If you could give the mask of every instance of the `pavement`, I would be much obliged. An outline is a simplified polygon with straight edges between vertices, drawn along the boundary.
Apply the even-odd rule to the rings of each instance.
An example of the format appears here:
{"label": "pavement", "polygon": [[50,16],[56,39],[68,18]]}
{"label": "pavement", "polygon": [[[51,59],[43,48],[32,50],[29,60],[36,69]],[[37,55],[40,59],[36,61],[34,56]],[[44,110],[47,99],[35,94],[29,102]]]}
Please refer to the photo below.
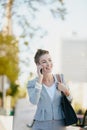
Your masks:
{"label": "pavement", "polygon": [[32,130],[26,126],[28,125],[26,124],[31,124],[32,121],[36,110],[36,106],[30,103],[28,99],[24,98],[25,99],[19,99],[16,105],[14,118],[13,119],[13,130]]}
{"label": "pavement", "polygon": [[[29,128],[28,129],[27,124],[31,124],[31,123],[33,119],[33,115],[34,116],[36,110],[36,106],[31,104],[28,100],[29,99],[23,98],[25,99],[19,99],[16,105],[15,110],[15,115],[13,116],[4,116],[0,115],[0,130],[31,130],[31,128]],[[65,129],[67,130],[82,130],[78,127],[74,127],[70,126]]]}
{"label": "pavement", "polygon": [[27,126],[27,124],[31,124],[31,123],[33,119],[34,114],[36,109],[36,106],[32,105],[29,101],[28,99],[24,98],[20,99],[19,99],[16,105],[15,110],[15,115],[14,116],[0,115],[0,130],[30,130]]}
{"label": "pavement", "polygon": [[0,120],[0,130],[5,130],[4,126]]}
{"label": "pavement", "polygon": [[13,122],[13,116],[0,115],[0,130],[12,130]]}

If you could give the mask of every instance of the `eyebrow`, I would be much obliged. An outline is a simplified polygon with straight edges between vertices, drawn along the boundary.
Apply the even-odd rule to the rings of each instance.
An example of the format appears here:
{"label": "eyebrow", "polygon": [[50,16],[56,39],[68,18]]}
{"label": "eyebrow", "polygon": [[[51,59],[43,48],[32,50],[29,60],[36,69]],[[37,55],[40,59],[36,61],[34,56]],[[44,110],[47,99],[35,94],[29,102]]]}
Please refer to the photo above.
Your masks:
{"label": "eyebrow", "polygon": [[[41,61],[46,61],[46,59],[42,59]],[[53,60],[50,58],[48,58],[48,60]]]}

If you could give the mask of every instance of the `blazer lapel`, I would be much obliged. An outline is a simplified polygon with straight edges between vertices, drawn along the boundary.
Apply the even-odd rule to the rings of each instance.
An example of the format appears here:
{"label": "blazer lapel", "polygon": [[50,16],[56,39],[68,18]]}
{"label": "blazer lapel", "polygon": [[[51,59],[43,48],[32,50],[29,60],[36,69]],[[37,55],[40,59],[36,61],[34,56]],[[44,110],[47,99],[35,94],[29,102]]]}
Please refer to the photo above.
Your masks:
{"label": "blazer lapel", "polygon": [[49,99],[51,103],[51,99],[45,87],[43,85],[43,89],[45,97],[47,97],[47,99]]}
{"label": "blazer lapel", "polygon": [[56,89],[54,95],[53,99],[52,101],[45,87],[44,86],[43,84],[43,90],[46,97],[47,95],[47,99],[50,99],[51,104],[56,98],[58,94],[58,90],[57,89],[58,85],[58,81],[56,75],[53,75],[55,84]]}

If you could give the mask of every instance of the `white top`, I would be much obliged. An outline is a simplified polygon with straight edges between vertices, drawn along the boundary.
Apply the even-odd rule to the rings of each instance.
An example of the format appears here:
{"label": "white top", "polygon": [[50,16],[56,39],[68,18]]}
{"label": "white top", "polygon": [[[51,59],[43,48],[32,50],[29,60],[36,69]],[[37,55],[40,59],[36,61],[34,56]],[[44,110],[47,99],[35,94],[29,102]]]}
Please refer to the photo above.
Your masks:
{"label": "white top", "polygon": [[53,85],[49,87],[44,84],[43,85],[46,89],[47,92],[51,99],[52,102],[53,100],[54,94],[56,90],[55,82]]}

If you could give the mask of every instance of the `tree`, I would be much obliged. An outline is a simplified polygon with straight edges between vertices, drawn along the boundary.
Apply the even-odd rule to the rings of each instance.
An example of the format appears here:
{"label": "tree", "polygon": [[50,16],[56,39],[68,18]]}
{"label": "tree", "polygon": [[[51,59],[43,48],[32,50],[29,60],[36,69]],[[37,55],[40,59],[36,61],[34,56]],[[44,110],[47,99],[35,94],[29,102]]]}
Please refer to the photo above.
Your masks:
{"label": "tree", "polygon": [[[35,36],[39,34],[40,37],[43,38],[43,36],[47,34],[46,32],[47,31],[43,29],[37,24],[39,23],[35,24],[35,21],[37,17],[39,10],[40,12],[41,7],[45,7],[52,13],[54,17],[56,17],[60,15],[63,20],[64,18],[65,13],[66,9],[65,10],[64,5],[63,0],[0,0],[1,4],[0,9],[1,7],[2,12],[0,16],[1,22],[0,31],[1,29],[0,38],[0,52],[1,50],[0,57],[0,75],[7,75],[11,82],[15,82],[18,76],[19,72],[19,66],[18,68],[19,63],[18,52],[19,54],[18,43],[17,39],[14,35],[14,27],[17,26],[21,28],[21,32],[19,35],[20,38],[24,39],[24,44],[27,45],[28,45],[29,41]],[[27,42],[26,37],[30,37],[29,38]],[[5,19],[2,18],[4,17]]]}
{"label": "tree", "polygon": [[19,50],[18,49],[18,44],[17,46],[18,42],[15,38],[14,36],[3,36],[1,33],[0,36],[0,75],[6,75],[12,83],[13,82],[16,80],[17,80],[19,71],[19,69],[18,62],[19,64],[18,54]]}
{"label": "tree", "polygon": [[11,107],[14,108],[18,99],[21,98],[25,98],[27,95],[26,88],[22,87],[21,88],[18,84],[14,83],[11,83],[9,88],[8,88],[6,92],[6,96],[11,96]]}
{"label": "tree", "polygon": [[[65,0],[10,0],[10,4],[9,4],[11,8],[10,7],[11,11],[10,17],[11,16],[12,16],[12,20],[13,28],[17,26],[20,27],[21,31],[20,36],[21,37],[23,38],[27,36],[31,39],[36,35],[38,35],[39,32],[40,37],[44,37],[42,36],[46,35],[46,30],[45,30],[39,25],[35,23],[37,19],[38,14],[41,10],[41,8],[45,8],[50,11],[53,16],[56,17],[64,19],[65,13],[66,15],[66,10],[64,2],[63,1]],[[5,9],[8,0],[7,1],[5,0],[1,0],[1,6],[2,4],[1,8],[4,7]],[[3,9],[2,14],[4,14],[4,10]],[[1,15],[2,17],[4,16],[2,15]],[[25,43],[27,43],[26,41]],[[2,22],[3,24],[3,21]]]}
{"label": "tree", "polygon": [[[18,63],[19,65],[18,52],[19,52],[18,45],[18,41],[16,37],[12,34],[12,30],[11,17],[11,11],[13,2],[12,0],[8,0],[8,2],[6,6],[5,22],[3,26],[2,31],[0,34],[0,75],[3,75],[1,76],[5,75],[7,76],[10,82],[15,82],[17,80],[19,71],[19,67]],[[3,94],[3,106],[4,104],[4,80],[2,80],[3,84],[2,82]]]}
{"label": "tree", "polygon": [[[50,11],[52,15],[56,18],[56,17],[64,19],[65,13],[66,15],[66,10],[64,2],[64,0],[2,0],[0,1],[1,5],[0,7],[2,12],[0,17],[1,21],[1,27],[0,27],[3,32],[8,32],[5,30],[9,30],[9,32],[14,34],[14,28],[16,27],[20,28],[21,31],[20,32],[18,35],[19,37],[19,41],[21,44],[28,45],[34,37],[35,36],[42,38],[46,35],[47,35],[47,30],[41,27],[36,21],[38,21],[37,17],[39,12],[43,9],[41,8],[45,8]],[[19,59],[20,61],[21,62],[26,65],[27,64],[27,60]],[[5,21],[9,22],[8,23],[5,27],[4,21]],[[5,16],[6,16],[5,20],[2,18]],[[3,13],[6,12],[6,14]],[[29,63],[29,58],[28,61]],[[8,11],[5,11],[6,10]],[[20,42],[21,41],[23,42]]]}
{"label": "tree", "polygon": [[5,20],[2,30],[2,32],[0,34],[0,53],[1,51],[0,56],[0,75],[7,75],[7,76],[10,80],[11,81],[13,82],[14,81],[18,78],[18,74],[19,70],[18,63],[19,62],[18,55],[19,50],[18,47],[18,43],[17,38],[13,35],[12,30],[12,22],[11,18],[12,16],[11,12],[13,3],[13,0],[8,0],[6,7],[5,17],[4,21]]}

